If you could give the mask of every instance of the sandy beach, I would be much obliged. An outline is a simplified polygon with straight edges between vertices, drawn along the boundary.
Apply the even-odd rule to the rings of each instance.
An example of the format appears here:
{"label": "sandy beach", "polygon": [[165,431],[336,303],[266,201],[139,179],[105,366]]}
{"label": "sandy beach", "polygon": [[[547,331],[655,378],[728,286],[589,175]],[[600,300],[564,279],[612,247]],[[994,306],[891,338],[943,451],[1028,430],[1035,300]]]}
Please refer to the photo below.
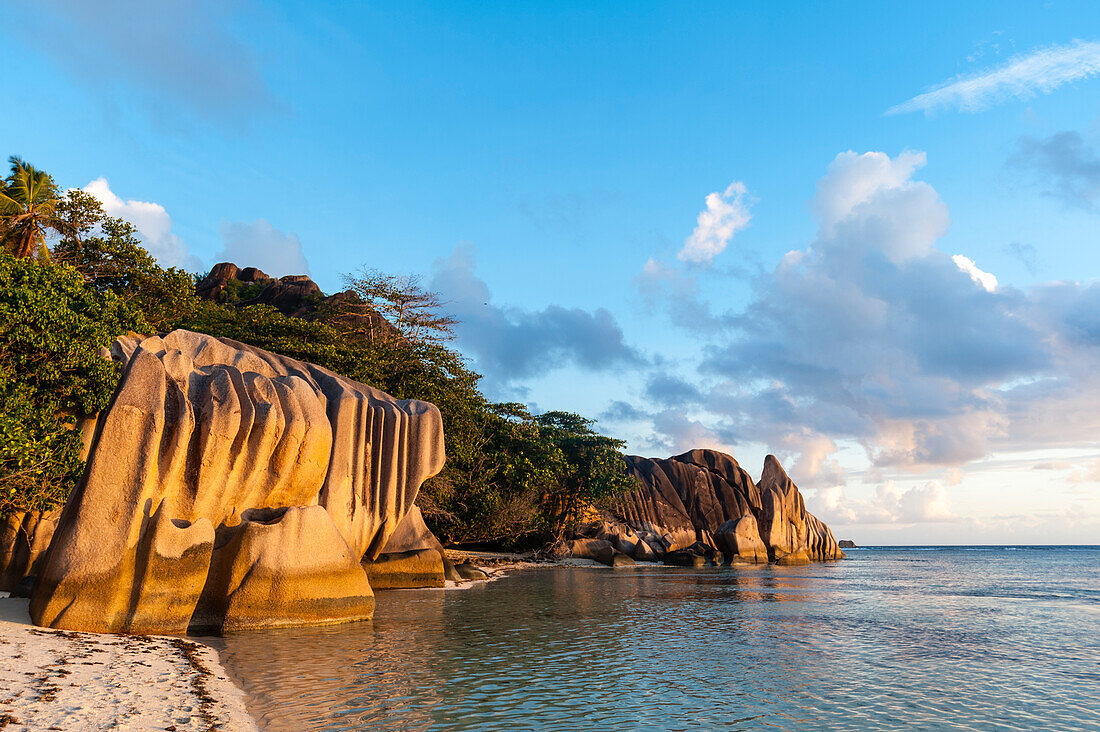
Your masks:
{"label": "sandy beach", "polygon": [[28,600],[0,597],[0,728],[7,732],[17,730],[175,730],[253,730],[258,729],[245,709],[243,692],[231,682],[212,648],[185,638],[157,636],[129,636],[59,631],[32,626],[28,616]]}

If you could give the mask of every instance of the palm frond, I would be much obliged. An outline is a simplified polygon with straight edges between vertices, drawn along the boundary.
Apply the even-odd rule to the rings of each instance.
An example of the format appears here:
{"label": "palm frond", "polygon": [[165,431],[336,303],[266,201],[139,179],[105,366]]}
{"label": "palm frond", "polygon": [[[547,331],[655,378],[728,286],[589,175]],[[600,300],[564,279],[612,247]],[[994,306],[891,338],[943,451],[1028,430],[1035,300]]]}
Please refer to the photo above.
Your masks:
{"label": "palm frond", "polygon": [[0,189],[0,214],[13,214],[22,210],[22,206],[13,198],[4,191]]}

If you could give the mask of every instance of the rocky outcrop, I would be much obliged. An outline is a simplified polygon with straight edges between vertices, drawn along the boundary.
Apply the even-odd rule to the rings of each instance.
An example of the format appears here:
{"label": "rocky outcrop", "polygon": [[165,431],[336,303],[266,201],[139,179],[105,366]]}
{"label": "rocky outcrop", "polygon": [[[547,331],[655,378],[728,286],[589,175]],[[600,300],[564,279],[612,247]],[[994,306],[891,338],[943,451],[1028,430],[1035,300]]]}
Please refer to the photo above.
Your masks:
{"label": "rocky outcrop", "polygon": [[769,557],[768,550],[761,537],[755,516],[750,512],[735,521],[731,519],[720,525],[713,533],[713,542],[716,548],[732,561],[735,560],[756,563],[768,561]]}
{"label": "rocky outcrop", "polygon": [[471,561],[468,560],[456,565],[456,572],[462,580],[466,580],[475,581],[488,579],[489,575],[484,570],[474,565]]}
{"label": "rocky outcrop", "polygon": [[232,263],[224,262],[216,265],[196,286],[195,291],[199,297],[221,303],[234,303],[244,306],[256,304],[271,305],[285,315],[311,321],[321,320],[333,325],[348,337],[383,338],[400,337],[395,327],[366,303],[352,289],[325,296],[319,286],[307,275],[289,275],[275,279],[255,268],[240,268]]}
{"label": "rocky outcrop", "polygon": [[364,560],[363,565],[375,589],[389,589],[445,586],[445,580],[458,580],[462,579],[448,559],[442,545],[425,524],[419,507],[414,505],[405,515],[379,555],[372,560]]}
{"label": "rocky outcrop", "polygon": [[227,298],[227,292],[230,288],[239,289],[239,284],[265,284],[275,280],[257,268],[252,267],[240,268],[233,263],[223,262],[215,265],[205,277],[197,284],[195,289],[198,296],[208,300],[221,301]]}
{"label": "rocky outcrop", "polygon": [[841,540],[837,543],[841,549],[851,549],[858,548],[856,544],[853,540]]}
{"label": "rocky outcrop", "polygon": [[364,562],[363,567],[369,578],[372,587],[376,589],[398,589],[432,587],[443,587],[445,583],[444,567],[441,554],[433,549],[423,549],[403,552],[386,553],[372,562]]}
{"label": "rocky outcrop", "polygon": [[[614,499],[607,510],[607,521],[580,530],[594,539],[626,544],[636,535],[632,553],[635,557],[652,555],[681,564],[698,564],[695,560],[688,561],[687,555],[700,557],[704,564],[714,559],[712,552],[720,552],[725,562],[774,562],[787,565],[837,559],[844,556],[828,527],[806,510],[802,496],[774,456],[768,456],[758,485],[730,455],[710,450],[695,450],[667,459],[652,459],[634,456],[627,457],[628,470],[638,482],[635,489]],[[639,551],[637,541],[645,545]]]}
{"label": "rocky outcrop", "polygon": [[126,365],[112,404],[100,415],[83,479],[65,505],[30,602],[32,619],[40,625],[77,630],[180,633],[201,628],[228,629],[353,620],[371,616],[374,598],[361,562],[378,560],[411,508],[422,481],[441,470],[445,456],[439,410],[424,401],[400,400],[316,366],[231,341],[185,331],[176,331],[160,337],[118,339],[111,354]]}

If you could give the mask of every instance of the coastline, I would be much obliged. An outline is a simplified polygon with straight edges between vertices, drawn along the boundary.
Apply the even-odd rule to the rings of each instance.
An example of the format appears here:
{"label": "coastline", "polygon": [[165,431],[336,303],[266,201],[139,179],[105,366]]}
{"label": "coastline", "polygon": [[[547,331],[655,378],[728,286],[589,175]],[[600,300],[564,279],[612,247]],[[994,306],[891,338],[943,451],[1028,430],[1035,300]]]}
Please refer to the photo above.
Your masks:
{"label": "coastline", "polygon": [[[0,730],[104,730],[121,728],[181,732],[195,730],[259,730],[258,725],[246,709],[247,695],[222,664],[218,650],[190,637],[85,633],[38,627],[29,622],[28,600],[0,595]],[[446,582],[442,588],[416,588],[420,590],[467,590],[481,587],[520,570],[547,568],[612,570],[596,560],[580,558],[534,559],[529,553],[447,550],[451,560],[470,561],[487,574],[486,578]]]}
{"label": "coastline", "polygon": [[487,577],[482,579],[463,580],[461,583],[447,580],[442,588],[414,588],[421,589],[464,590],[483,585],[504,577],[513,572],[531,569],[564,568],[587,568],[614,569],[593,559],[574,557],[562,557],[551,559],[534,559],[531,552],[517,553],[446,549],[447,557],[456,564],[465,561],[470,561],[479,569],[486,573]]}
{"label": "coastline", "polygon": [[258,730],[245,708],[245,693],[231,681],[214,649],[189,638],[139,635],[132,636],[75,632],[36,627],[28,620],[28,600],[0,597],[0,730],[95,730],[106,729],[211,730]]}
{"label": "coastline", "polygon": [[[60,730],[153,729],[180,732],[195,730],[256,730],[260,729],[246,710],[246,693],[234,682],[220,660],[217,650],[189,637],[85,633],[37,627],[29,621],[28,600],[0,595],[0,730]],[[457,560],[471,560],[486,573],[487,578],[446,583],[442,590],[465,590],[484,585],[520,570],[553,567],[581,567],[606,568],[596,561],[583,559],[535,560],[523,553],[448,551]]]}

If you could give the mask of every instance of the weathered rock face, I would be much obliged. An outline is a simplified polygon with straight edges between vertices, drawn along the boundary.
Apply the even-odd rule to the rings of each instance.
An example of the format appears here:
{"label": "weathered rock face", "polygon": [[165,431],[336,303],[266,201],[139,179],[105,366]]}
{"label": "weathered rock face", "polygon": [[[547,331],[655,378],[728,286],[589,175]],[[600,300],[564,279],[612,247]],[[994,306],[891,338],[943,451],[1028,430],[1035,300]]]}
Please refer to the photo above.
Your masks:
{"label": "weathered rock face", "polygon": [[612,518],[626,525],[596,533],[598,539],[609,533],[612,540],[632,530],[637,532],[658,557],[682,550],[699,554],[691,545],[716,549],[729,561],[774,562],[794,564],[843,558],[842,552],[828,527],[806,511],[801,494],[774,457],[769,454],[758,486],[730,455],[710,450],[695,450],[665,460],[628,456],[628,469],[638,482],[638,488],[614,500],[609,510]]}
{"label": "weathered rock face", "polygon": [[729,520],[720,525],[713,534],[713,540],[716,548],[732,561],[737,560],[752,562],[767,562],[769,558],[767,547],[762,540],[755,517],[752,513],[748,513],[736,521]]}
{"label": "weathered rock face", "polygon": [[59,508],[48,512],[35,511],[10,515],[0,520],[0,591],[12,591],[23,577],[38,574],[61,512]]}
{"label": "weathered rock face", "polygon": [[445,579],[442,555],[433,549],[423,549],[384,554],[373,562],[364,562],[363,566],[373,587],[377,589],[397,589],[408,588],[441,587],[445,586]]}
{"label": "weathered rock face", "polygon": [[363,565],[375,589],[388,589],[426,587],[443,587],[447,579],[461,579],[448,559],[442,545],[425,524],[419,507],[414,505],[409,510],[388,540],[381,554],[372,560],[364,560]]}
{"label": "weathered rock face", "polygon": [[126,365],[112,404],[100,416],[83,480],[66,503],[31,600],[32,620],[50,627],[107,632],[184,632],[189,628],[240,628],[352,620],[371,616],[374,600],[360,560],[376,560],[412,506],[422,481],[441,470],[444,458],[441,418],[434,405],[392,397],[318,367],[238,343],[183,330],[160,337],[118,339],[111,354]]}

